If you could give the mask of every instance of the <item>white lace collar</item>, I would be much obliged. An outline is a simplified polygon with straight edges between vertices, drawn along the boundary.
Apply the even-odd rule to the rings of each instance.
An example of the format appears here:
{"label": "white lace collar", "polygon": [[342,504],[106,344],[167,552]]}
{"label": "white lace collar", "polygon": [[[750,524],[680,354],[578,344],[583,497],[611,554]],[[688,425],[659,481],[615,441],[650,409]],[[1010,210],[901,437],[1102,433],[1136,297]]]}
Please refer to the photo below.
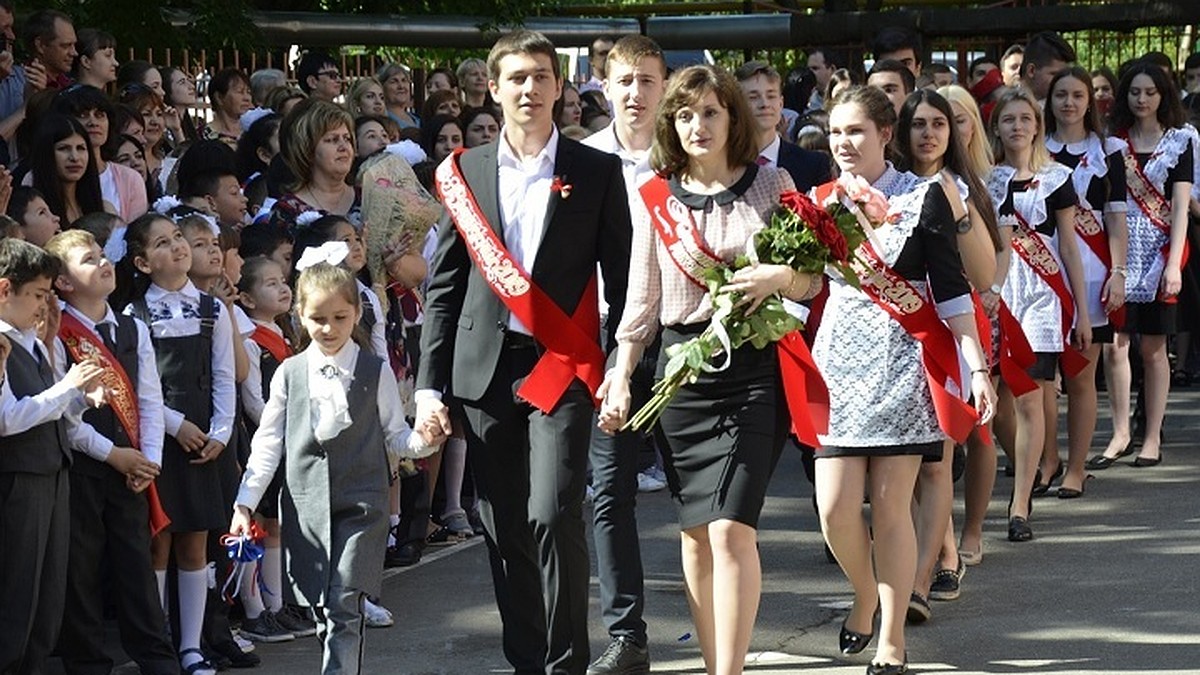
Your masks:
{"label": "white lace collar", "polygon": [[[1036,227],[1047,220],[1048,214],[1046,203],[1049,196],[1071,177],[1071,169],[1057,162],[1050,162],[1035,174],[1028,190],[1013,195],[1013,206],[1030,227]],[[1017,171],[1011,166],[1001,165],[995,168],[989,178],[988,190],[998,207],[1007,197],[1011,181]]]}

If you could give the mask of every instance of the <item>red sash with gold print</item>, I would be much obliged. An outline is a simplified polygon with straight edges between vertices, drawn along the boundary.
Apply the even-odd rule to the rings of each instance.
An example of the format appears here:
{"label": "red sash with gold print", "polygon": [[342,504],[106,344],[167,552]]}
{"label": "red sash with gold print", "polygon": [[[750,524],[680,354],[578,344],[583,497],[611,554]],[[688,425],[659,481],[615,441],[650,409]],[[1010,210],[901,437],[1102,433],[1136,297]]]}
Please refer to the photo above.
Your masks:
{"label": "red sash with gold print", "polygon": [[858,276],[864,293],[899,324],[910,335],[920,343],[924,368],[939,425],[943,432],[957,443],[964,443],[979,419],[976,411],[961,398],[948,390],[947,384],[952,382],[962,391],[957,347],[951,331],[938,315],[934,307],[912,283],[895,272],[882,258],[868,240],[862,243],[851,260],[851,265]]}
{"label": "red sash with gold print", "polygon": [[1012,248],[1021,258],[1055,294],[1060,304],[1063,341],[1062,361],[1063,369],[1069,377],[1074,377],[1088,365],[1088,360],[1070,344],[1070,337],[1074,316],[1074,299],[1065,282],[1065,272],[1046,244],[1032,228],[1020,213],[1014,210],[1017,222],[1012,235],[1011,244]]}
{"label": "red sash with gold print", "polygon": [[[125,370],[118,360],[96,335],[69,312],[64,311],[61,315],[59,336],[72,360],[77,363],[90,358],[99,361],[104,367],[99,379],[107,391],[108,403],[134,448],[140,449],[140,424],[136,391]],[[149,505],[149,521],[152,537],[170,525],[170,519],[163,509],[157,493],[156,485],[152,481],[146,492]]]}
{"label": "red sash with gold print", "polygon": [[605,357],[597,341],[599,334],[599,317],[597,283],[594,273],[573,313],[570,317],[543,291],[533,283],[528,273],[519,266],[487,222],[462,174],[459,164],[461,148],[440,164],[436,171],[437,188],[443,205],[450,214],[472,260],[493,293],[546,350],[516,394],[544,413],[549,414],[576,377],[587,386],[593,397],[603,378]]}
{"label": "red sash with gold print", "polygon": [[[828,390],[799,329],[786,335],[776,343],[777,354],[785,398],[792,424],[792,431],[802,443],[815,447],[820,444],[816,436],[828,429],[829,407]],[[689,281],[707,291],[707,286],[703,275],[705,271],[725,264],[705,243],[699,233],[688,209],[672,196],[667,180],[656,176],[643,184],[639,190],[657,234],[666,246],[670,259]]]}
{"label": "red sash with gold print", "polygon": [[[1112,261],[1107,233],[1103,225],[1093,209],[1084,203],[1079,203],[1074,210],[1074,228],[1078,236],[1100,261],[1105,266],[1106,274],[1111,273]],[[1117,329],[1124,325],[1125,310],[1123,306],[1107,316]]]}
{"label": "red sash with gold print", "polygon": [[[1129,144],[1130,152],[1122,154],[1125,165],[1128,197],[1132,198],[1147,218],[1168,239],[1161,249],[1164,260],[1169,256],[1171,233],[1172,208],[1170,202],[1146,175],[1132,150],[1133,146],[1126,131],[1117,135]],[[1186,265],[1190,252],[1188,240],[1185,236],[1180,267]],[[1168,305],[1178,302],[1178,296],[1169,296],[1160,292],[1158,300]]]}

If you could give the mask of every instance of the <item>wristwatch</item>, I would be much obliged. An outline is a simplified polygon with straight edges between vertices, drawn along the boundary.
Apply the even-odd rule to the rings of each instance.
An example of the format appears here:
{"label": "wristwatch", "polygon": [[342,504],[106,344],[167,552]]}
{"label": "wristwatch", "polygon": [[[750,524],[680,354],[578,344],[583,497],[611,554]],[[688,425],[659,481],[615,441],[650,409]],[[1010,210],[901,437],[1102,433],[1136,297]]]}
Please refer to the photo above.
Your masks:
{"label": "wristwatch", "polygon": [[1002,290],[1000,285],[996,284],[992,284],[987,290],[992,293],[996,295],[1000,295]]}

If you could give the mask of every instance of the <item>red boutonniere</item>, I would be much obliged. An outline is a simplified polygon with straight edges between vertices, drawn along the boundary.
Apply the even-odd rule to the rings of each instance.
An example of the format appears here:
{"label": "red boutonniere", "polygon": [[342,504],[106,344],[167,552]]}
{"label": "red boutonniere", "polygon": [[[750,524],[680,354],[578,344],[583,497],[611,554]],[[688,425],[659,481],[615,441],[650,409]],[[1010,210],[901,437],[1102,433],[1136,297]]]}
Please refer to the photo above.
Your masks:
{"label": "red boutonniere", "polygon": [[562,199],[566,199],[569,198],[573,186],[568,183],[564,183],[563,176],[555,175],[551,185],[551,191],[559,194]]}

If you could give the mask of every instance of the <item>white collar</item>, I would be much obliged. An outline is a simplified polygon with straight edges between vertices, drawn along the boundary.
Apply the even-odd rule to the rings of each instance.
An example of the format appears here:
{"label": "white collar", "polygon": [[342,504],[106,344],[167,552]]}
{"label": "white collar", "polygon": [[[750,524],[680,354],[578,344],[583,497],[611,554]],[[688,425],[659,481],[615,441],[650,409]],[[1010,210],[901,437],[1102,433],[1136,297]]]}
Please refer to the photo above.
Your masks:
{"label": "white collar", "polygon": [[326,365],[331,363],[344,372],[353,375],[354,370],[360,349],[353,339],[349,339],[337,353],[331,356],[325,355],[315,341],[311,342],[305,350],[308,354],[308,360],[310,373],[317,373]]}
{"label": "white collar", "polygon": [[116,327],[117,323],[116,317],[110,306],[105,305],[105,316],[98,322],[94,321],[80,310],[70,304],[60,301],[60,306],[63,311],[70,313],[86,327],[97,333],[96,326],[101,323],[109,323]]}
{"label": "white collar", "polygon": [[782,139],[778,134],[774,134],[772,142],[758,152],[758,156],[764,157],[771,161],[774,165],[778,165],[780,152],[782,144]]}
{"label": "white collar", "polygon": [[178,291],[169,291],[161,287],[154,283],[151,284],[146,293],[145,300],[148,302],[158,301],[172,295],[180,295],[188,299],[198,302],[201,297],[201,293],[189,279]]}
{"label": "white collar", "polygon": [[552,126],[552,132],[546,144],[533,159],[524,161],[519,158],[509,142],[504,132],[504,127],[500,128],[497,152],[499,166],[508,166],[526,171],[531,169],[536,171],[540,167],[548,163],[552,170],[555,165],[559,140],[559,133],[556,126]]}
{"label": "white collar", "polygon": [[22,331],[0,319],[0,333],[6,334],[9,338],[18,340],[28,353],[36,355],[37,344],[38,340],[35,328],[26,331]]}

